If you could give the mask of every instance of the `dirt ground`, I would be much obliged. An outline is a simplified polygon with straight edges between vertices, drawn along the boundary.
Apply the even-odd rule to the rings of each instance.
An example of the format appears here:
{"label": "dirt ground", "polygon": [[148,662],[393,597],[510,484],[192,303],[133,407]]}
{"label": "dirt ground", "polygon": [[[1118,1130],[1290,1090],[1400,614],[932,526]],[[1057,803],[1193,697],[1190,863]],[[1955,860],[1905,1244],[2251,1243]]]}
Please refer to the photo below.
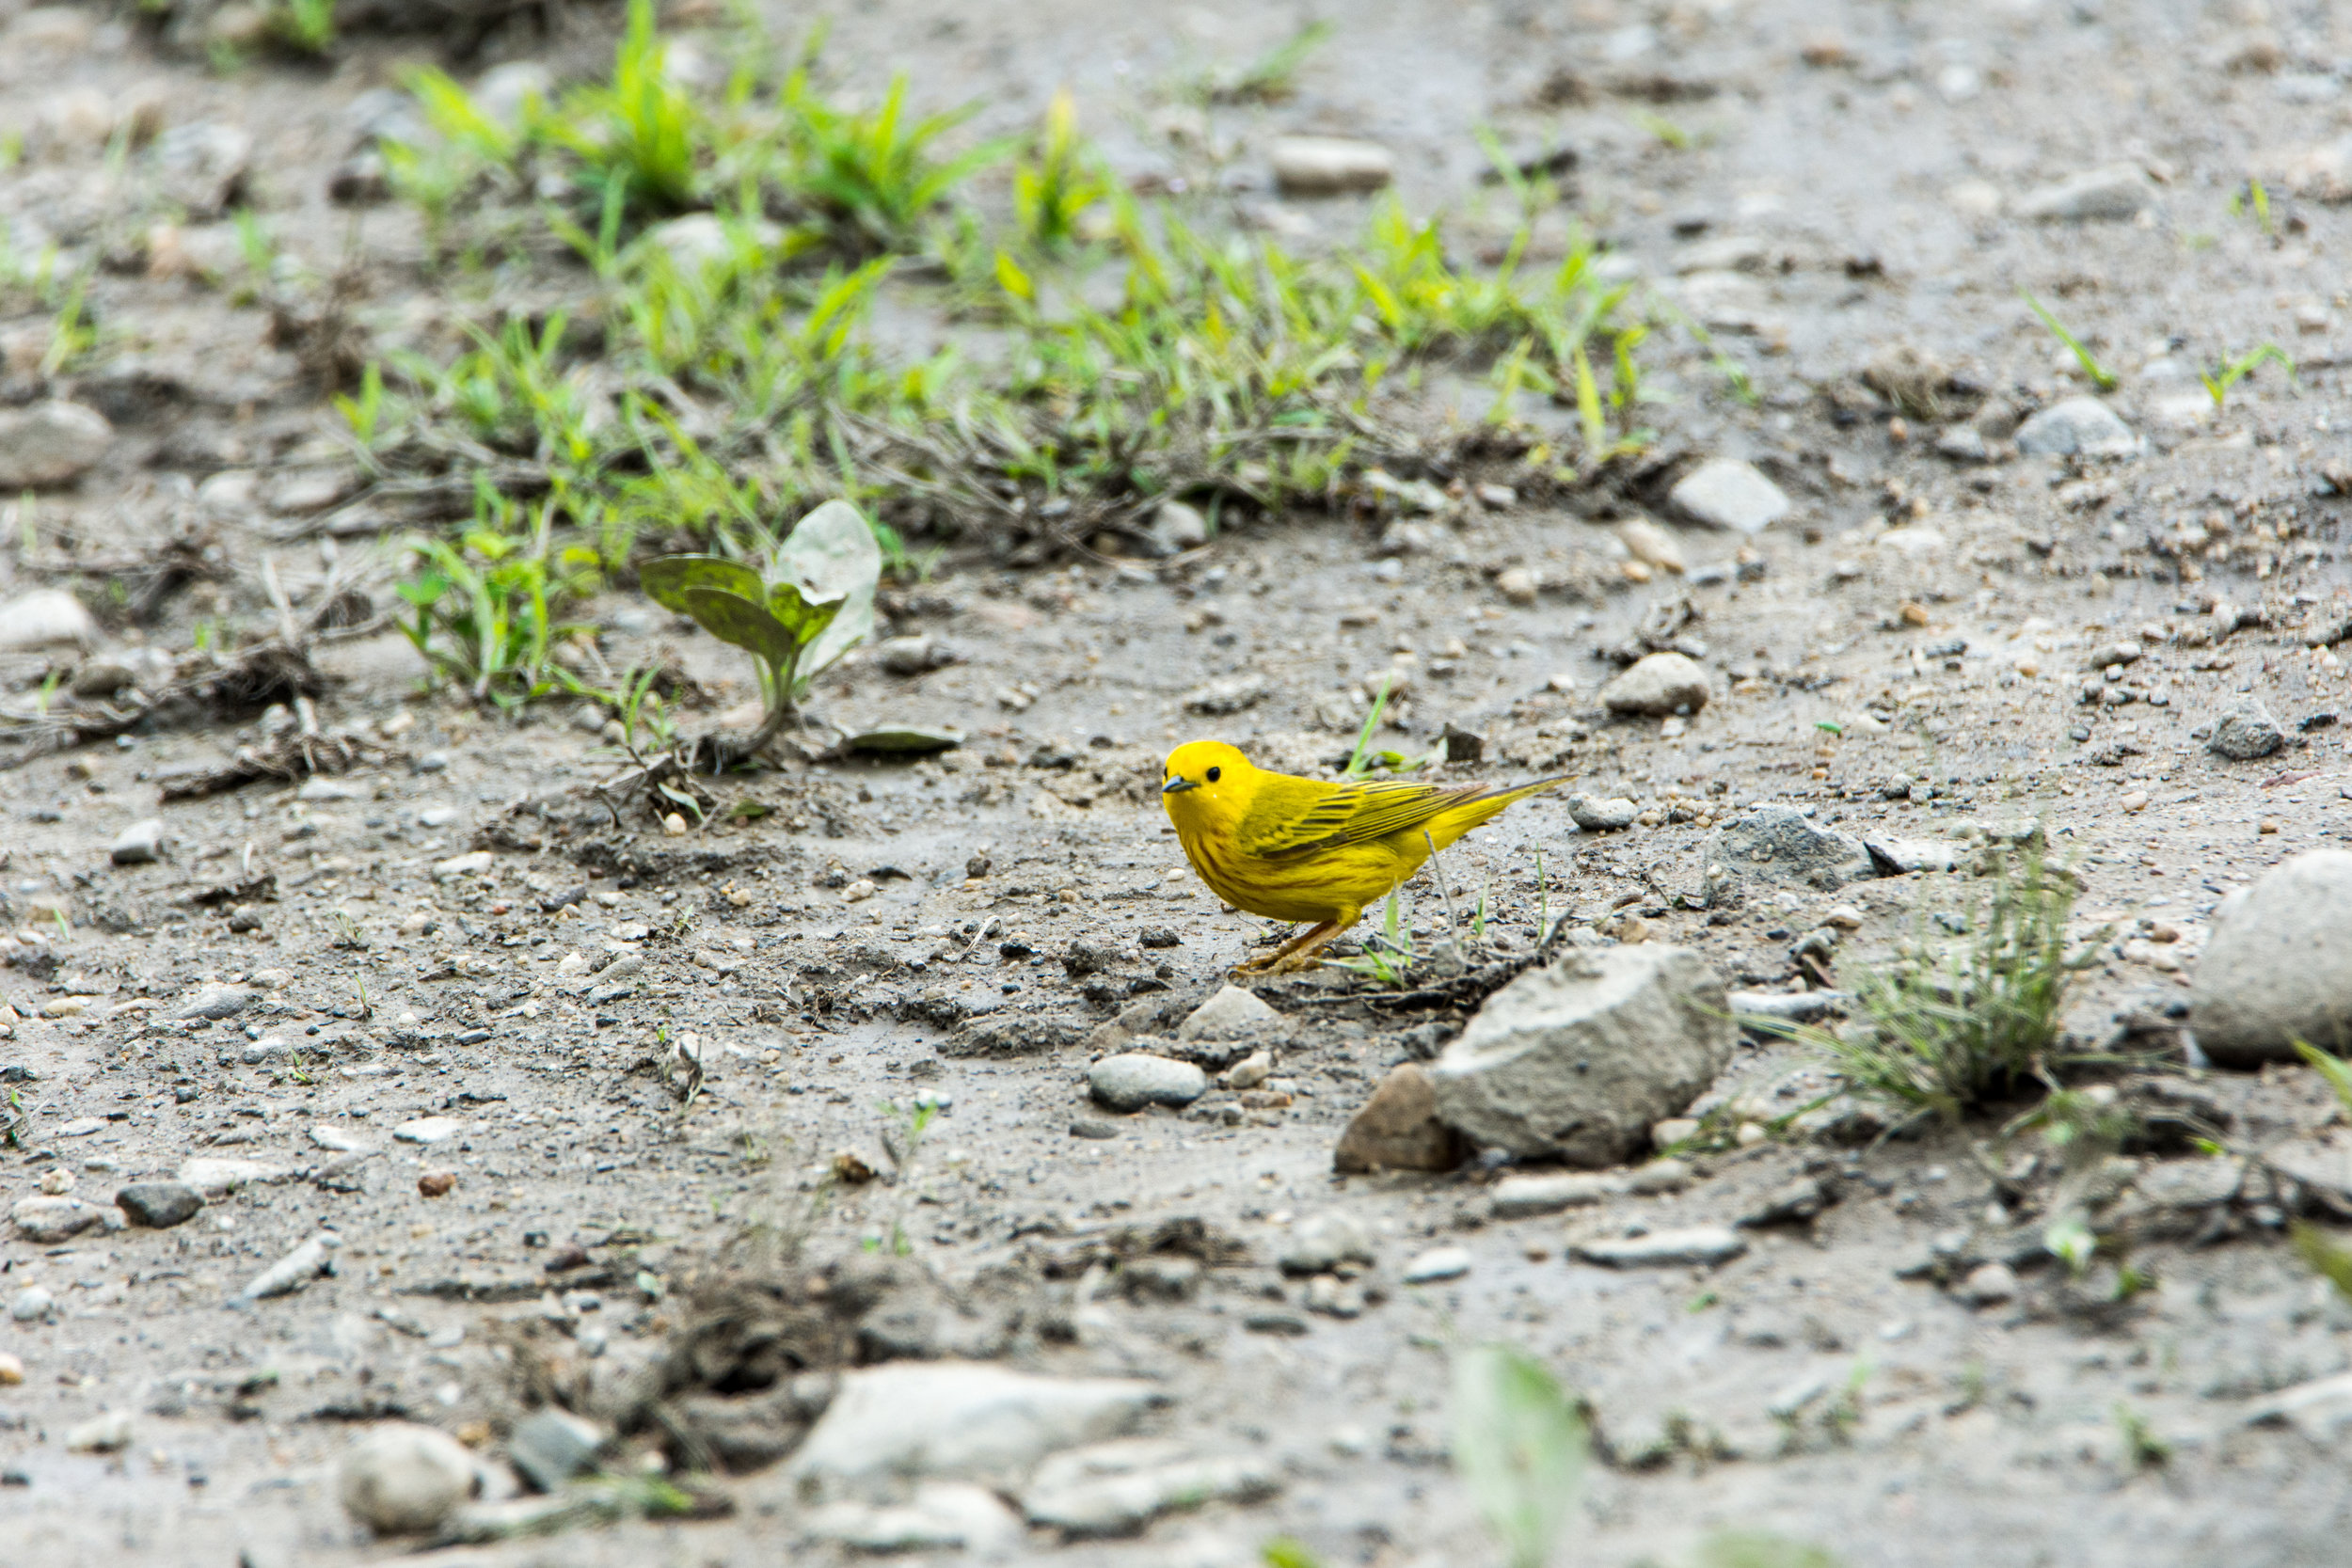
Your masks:
{"label": "dirt ground", "polygon": [[[1172,1019],[1266,934],[1202,889],[1153,799],[1160,757],[1200,735],[1327,768],[1351,744],[1363,693],[1402,678],[1391,740],[1424,752],[1449,726],[1482,738],[1464,778],[1568,771],[1643,820],[1581,833],[1559,797],[1529,801],[1408,890],[1425,942],[1481,896],[1499,952],[1569,911],[1569,941],[1673,941],[1702,952],[1737,990],[1802,989],[1793,946],[1844,905],[1840,962],[1963,918],[1980,885],[1963,869],[1708,905],[1699,849],[1720,818],[1785,801],[1868,835],[1956,846],[2037,819],[2081,878],[2081,933],[2114,927],[2069,1026],[2084,1042],[2134,1043],[2255,1154],[2311,1135],[2334,1102],[2304,1069],[2209,1071],[2187,1055],[2186,981],[2217,900],[2294,852],[2337,843],[2346,673],[2319,630],[2352,613],[2340,534],[2351,459],[2343,148],[2352,134],[2352,17],[2321,4],[1370,4],[1339,12],[1287,103],[1220,110],[1232,211],[1310,245],[1354,230],[1358,199],[1282,200],[1259,151],[1274,133],[1375,139],[1412,209],[1494,217],[1474,132],[1574,152],[1568,214],[1705,324],[1757,399],[1728,394],[1708,354],[1659,333],[1654,451],[1746,459],[1794,502],[1753,537],[1687,526],[1656,489],[1399,519],[1302,513],[1170,561],[1010,568],[951,552],[929,580],[887,591],[890,629],[938,639],[956,662],[913,678],[855,656],[819,686],[827,716],[961,726],[964,747],[930,760],[794,762],[713,787],[760,807],[671,838],[586,793],[613,765],[601,714],[543,704],[517,720],[419,690],[424,672],[389,631],[328,644],[327,726],[366,739],[361,766],[304,786],[272,781],[157,807],[174,777],[265,742],[274,721],[140,732],[0,771],[10,1203],[67,1172],[103,1205],[122,1182],[234,1157],[277,1167],[179,1227],[0,1242],[0,1298],[55,1301],[0,1326],[0,1558],[9,1563],[343,1563],[389,1559],[344,1517],[331,1482],[357,1422],[406,1414],[496,1453],[534,1377],[607,1395],[655,1362],[746,1227],[803,1234],[808,1267],[888,1258],[929,1307],[898,1324],[890,1354],[997,1356],[1035,1370],[1160,1380],[1158,1434],[1264,1461],[1274,1494],[1014,1555],[1073,1563],[1242,1564],[1291,1535],[1329,1563],[1463,1565],[1497,1560],[1445,1459],[1446,1349],[1502,1338],[1533,1350],[1588,1400],[1599,1442],[1562,1561],[1693,1561],[1724,1527],[1818,1544],[1845,1563],[2338,1561],[2351,1523],[2340,1438],[2251,1420],[2262,1399],[2352,1369],[2352,1316],[2285,1244],[2289,1194],[2257,1187],[2189,1226],[2151,1228],[2126,1303],[2095,1302],[2030,1246],[2013,1299],[1977,1304],[1914,1266],[1951,1233],[2040,1235],[1997,1121],[1862,1145],[1785,1135],[1701,1156],[1673,1195],[1500,1221],[1484,1161],[1448,1176],[1335,1176],[1332,1148],[1396,1062],[1429,1054],[1464,1019],[1437,996],[1379,1006],[1354,976],[1328,970],[1258,993],[1282,1013],[1279,1093],[1115,1117],[1088,1103],[1089,1034],[1122,1007]],[[186,648],[200,626],[268,627],[265,558],[298,604],[371,553],[304,527],[350,469],[340,429],[264,310],[154,263],[99,275],[103,351],[67,377],[11,348],[0,397],[76,396],[116,425],[103,462],[7,510],[0,587],[135,590],[176,536],[215,553],[116,648]],[[351,106],[429,41],[358,37],[330,70],[262,62],[224,74],[165,48],[127,12],[0,2],[0,125],[26,133],[0,177],[8,232],[87,251],[172,222],[189,256],[236,256],[183,184],[133,155],[119,169],[75,118],[150,94],[164,124],[243,126],[257,138],[251,193],[288,252],[330,272],[348,245],[386,344],[448,342],[451,299],[421,270],[415,220],[391,206],[355,216],[326,194]],[[927,4],[844,9],[826,57],[847,80],[908,70],[928,103],[984,101],[976,134],[1033,125],[1057,85],[1126,178],[1168,168],[1168,85],[1284,38],[1305,9]],[[777,1468],[720,1481],[731,1516],[450,1550],[442,1560],[522,1564],[833,1561]],[[1604,1269],[1565,1259],[1570,1241],[1747,1215],[1792,1178],[1822,1178],[1836,1200],[1809,1223],[1768,1226],[1719,1268]],[[2121,380],[2106,402],[2142,440],[2136,456],[2074,459],[2018,451],[2019,420],[2088,388],[2028,290]],[[710,697],[696,727],[755,695],[732,652],[630,594],[590,607],[613,668],[671,648]],[[1335,1209],[1377,1239],[1359,1315],[1314,1311],[1276,1264],[1294,1219]],[[1613,719],[1595,701],[1629,638],[1693,645],[1714,699],[1688,719]],[[1789,1044],[1743,1043],[1704,1106],[1759,1122],[1808,1103],[1827,1081]],[[612,18],[496,31],[459,71],[609,58]],[[2148,182],[2137,217],[2035,220],[2032,194],[2125,163]],[[255,1303],[231,1292],[309,1235],[341,1238],[331,1276]],[[2286,729],[2287,749],[2251,763],[2208,752],[2214,720],[2250,694]],[[1161,1291],[1119,1283],[1139,1236],[1209,1265]],[[2216,407],[2198,377],[2269,341],[2297,362],[2264,366]],[[0,698],[22,709],[52,670],[49,653],[0,653]],[[1687,570],[1634,566],[1619,529],[1650,515]],[[578,287],[559,265],[477,281],[485,297]],[[162,860],[109,864],[127,825],[160,815]],[[1441,1284],[1397,1276],[1417,1254],[1466,1247],[1470,1271]],[[664,1059],[700,1040],[705,1083],[681,1107]],[[127,1447],[73,1452],[69,1434],[127,1413]],[[208,986],[252,999],[231,1017],[188,1021]],[[1237,711],[1185,703],[1243,677]]]}

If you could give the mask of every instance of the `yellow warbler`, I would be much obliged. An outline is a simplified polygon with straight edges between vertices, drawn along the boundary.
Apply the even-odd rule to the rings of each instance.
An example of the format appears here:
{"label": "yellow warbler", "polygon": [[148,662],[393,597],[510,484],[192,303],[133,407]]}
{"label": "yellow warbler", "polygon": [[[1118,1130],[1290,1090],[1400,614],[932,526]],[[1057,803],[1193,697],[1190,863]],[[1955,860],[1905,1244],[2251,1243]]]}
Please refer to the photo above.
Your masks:
{"label": "yellow warbler", "polygon": [[1509,788],[1391,781],[1324,782],[1259,769],[1233,745],[1198,740],[1176,749],[1166,763],[1161,799],[1188,858],[1212,891],[1234,908],[1269,918],[1314,924],[1275,954],[1242,967],[1247,973],[1278,973],[1306,967],[1315,951],[1360,919],[1364,910],[1408,879],[1431,855],[1521,799],[1567,782],[1565,775]]}

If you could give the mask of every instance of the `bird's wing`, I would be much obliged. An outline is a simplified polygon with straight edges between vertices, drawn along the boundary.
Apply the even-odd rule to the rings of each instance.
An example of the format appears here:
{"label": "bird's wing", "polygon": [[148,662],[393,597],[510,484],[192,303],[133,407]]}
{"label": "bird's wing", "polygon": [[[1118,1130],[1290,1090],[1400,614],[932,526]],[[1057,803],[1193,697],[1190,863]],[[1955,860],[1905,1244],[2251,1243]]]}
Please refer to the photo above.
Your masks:
{"label": "bird's wing", "polygon": [[1362,843],[1422,825],[1450,808],[1485,792],[1482,785],[1444,788],[1434,784],[1398,781],[1371,781],[1339,784],[1279,776],[1268,777],[1236,828],[1237,847],[1247,856],[1270,857]]}

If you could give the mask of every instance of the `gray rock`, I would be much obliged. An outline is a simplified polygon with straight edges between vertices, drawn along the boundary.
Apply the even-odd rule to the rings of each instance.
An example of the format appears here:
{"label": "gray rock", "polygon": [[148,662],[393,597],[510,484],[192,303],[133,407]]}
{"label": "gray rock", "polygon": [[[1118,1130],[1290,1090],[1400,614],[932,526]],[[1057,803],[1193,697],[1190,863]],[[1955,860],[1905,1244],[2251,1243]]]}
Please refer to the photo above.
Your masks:
{"label": "gray rock", "polygon": [[2133,218],[2153,202],[2154,189],[2143,171],[2136,165],[2119,163],[2093,168],[2027,193],[2017,202],[2016,214],[2028,220],[2056,221],[2122,220]]}
{"label": "gray rock", "polygon": [[443,1142],[466,1130],[467,1123],[458,1118],[442,1116],[434,1116],[407,1120],[397,1125],[390,1131],[393,1140],[424,1146]]}
{"label": "gray rock", "polygon": [[233,1017],[245,1010],[254,1001],[254,992],[240,987],[214,984],[202,986],[183,1000],[175,1010],[174,1016],[182,1020],[203,1019],[218,1022]]}
{"label": "gray rock", "polygon": [[1080,1117],[1070,1123],[1069,1131],[1070,1136],[1093,1140],[1107,1140],[1116,1138],[1119,1134],[1116,1124],[1096,1118]]}
{"label": "gray rock", "polygon": [[985,1362],[895,1362],[845,1373],[832,1403],[791,1460],[787,1477],[805,1494],[825,1497],[854,1495],[915,1478],[969,1480],[995,1485],[1017,1485],[1049,1452],[1124,1434],[1152,1407],[1167,1398],[1151,1383],[1131,1379],[1041,1377]]}
{"label": "gray rock", "polygon": [[173,1227],[190,1219],[204,1207],[203,1196],[192,1185],[178,1181],[146,1181],[128,1184],[119,1190],[114,1200],[134,1226],[160,1229]]}
{"label": "gray rock", "polygon": [[1469,1250],[1456,1244],[1430,1249],[1408,1261],[1399,1276],[1405,1284],[1427,1284],[1457,1278],[1468,1274],[1472,1266],[1472,1259]]}
{"label": "gray rock", "polygon": [[1187,1105],[1206,1092],[1209,1082],[1203,1069],[1193,1064],[1140,1053],[1125,1053],[1105,1057],[1092,1066],[1089,1073],[1089,1085],[1095,1101],[1110,1109],[1131,1113],[1153,1103],[1176,1106]]}
{"label": "gray rock", "polygon": [[278,1184],[287,1180],[289,1173],[284,1167],[264,1162],[206,1155],[184,1160],[175,1173],[175,1180],[195,1188],[208,1199],[224,1196],[243,1186]]}
{"label": "gray rock", "polygon": [[1727,996],[1735,1016],[1766,1018],[1795,1023],[1818,1022],[1851,1001],[1851,994],[1834,990],[1796,992],[1733,991]]}
{"label": "gray rock", "polygon": [[611,1434],[597,1423],[556,1408],[540,1409],[516,1426],[507,1442],[508,1460],[528,1485],[537,1492],[551,1493],[571,1480],[594,1468],[597,1452]]}
{"label": "gray rock", "polygon": [[1030,1524],[1057,1529],[1070,1538],[1133,1535],[1157,1516],[1216,1501],[1254,1502],[1273,1496],[1281,1489],[1278,1472],[1264,1462],[1245,1456],[1168,1457],[1168,1443],[1137,1439],[1077,1450],[1047,1460],[1021,1498]]}
{"label": "gray rock", "polygon": [[81,476],[101,460],[112,437],[112,427],[102,414],[80,404],[53,400],[24,408],[0,411],[0,489],[40,488],[64,484]]}
{"label": "gray rock", "polygon": [[801,1521],[802,1532],[810,1541],[837,1543],[858,1551],[886,1555],[920,1551],[963,1551],[993,1560],[1006,1552],[1025,1534],[1020,1518],[988,1488],[960,1481],[928,1481],[918,1484],[905,1502],[871,1503],[844,1498],[809,1511]]}
{"label": "gray rock", "polygon": [[1605,832],[1621,831],[1631,827],[1638,816],[1639,807],[1632,800],[1621,798],[1602,799],[1583,793],[1570,795],[1566,803],[1571,816],[1581,830],[1587,832]]}
{"label": "gray rock", "polygon": [[106,1211],[67,1196],[41,1196],[25,1197],[15,1204],[9,1214],[16,1232],[22,1239],[39,1244],[56,1244],[106,1223]]}
{"label": "gray rock", "polygon": [[1696,712],[1707,705],[1710,694],[1706,669],[1687,656],[1670,651],[1645,656],[1602,688],[1599,700],[1613,714],[1662,717],[1681,712]]}
{"label": "gray rock", "polygon": [[1877,876],[1876,864],[1863,842],[1851,834],[1814,823],[1796,808],[1779,803],[1757,806],[1747,815],[1724,825],[1711,836],[1702,859],[1710,888],[1719,878],[1751,879],[1773,884],[1803,885],[1829,891]]}
{"label": "gray rock", "polygon": [[1981,1264],[1970,1271],[1956,1289],[1955,1293],[1963,1302],[1974,1307],[1982,1307],[2005,1304],[2016,1298],[2021,1285],[2014,1271],[2007,1264],[1995,1261]]}
{"label": "gray rock", "polygon": [[1343,1212],[1327,1211],[1295,1221],[1279,1262],[1283,1272],[1295,1275],[1309,1275],[1329,1272],[1347,1262],[1371,1265],[1377,1260],[1370,1230],[1362,1221]]}
{"label": "gray rock", "polygon": [[2286,738],[2277,720],[2258,699],[2248,697],[2227,706],[2213,724],[2207,750],[2232,761],[2249,761],[2272,755],[2285,748]]}
{"label": "gray rock", "polygon": [[1490,997],[1429,1070],[1440,1116],[1470,1139],[1521,1156],[1552,1156],[1583,1167],[1614,1165],[1647,1148],[1650,1126],[1687,1108],[1728,1063],[1736,1036],[1722,981],[1695,952],[1661,943],[1569,951],[1549,965],[1525,973]]}
{"label": "gray rock", "polygon": [[101,634],[95,619],[73,594],[58,588],[30,591],[0,606],[0,651],[16,652],[67,644],[88,646],[98,641]]}
{"label": "gray rock", "polygon": [[1871,838],[1865,841],[1867,848],[1879,871],[1889,876],[1918,872],[1953,870],[1959,863],[1959,851],[1953,845],[1940,841],[1883,838]]}
{"label": "gray rock", "polygon": [[1739,1257],[1747,1250],[1747,1241],[1733,1230],[1720,1226],[1703,1226],[1649,1232],[1637,1237],[1592,1240],[1574,1244],[1573,1255],[1585,1261],[1611,1267],[1715,1265]]}
{"label": "gray rock", "polygon": [[241,128],[215,122],[199,121],[172,127],[155,140],[151,154],[168,182],[173,198],[196,216],[210,219],[223,214],[245,196],[255,147],[254,138]]}
{"label": "gray rock", "polygon": [[1184,1019],[1178,1027],[1175,1037],[1181,1041],[1248,1038],[1283,1022],[1283,1016],[1249,991],[1235,986],[1223,986]]}
{"label": "gray rock", "polygon": [[2337,1053],[2352,1053],[2352,851],[2318,850],[2297,855],[2249,886],[2224,898],[2213,912],[2208,937],[2193,975],[2191,1024],[2197,1043],[2208,1058],[2222,1066],[2241,1068],[2297,1060],[2293,1045],[2298,1039]]}
{"label": "gray rock", "polygon": [[264,1270],[253,1276],[238,1294],[245,1300],[257,1301],[292,1293],[316,1278],[331,1272],[334,1251],[341,1246],[341,1237],[330,1231],[321,1231],[304,1240]]}
{"label": "gray rock", "polygon": [[1661,1159],[1628,1171],[1552,1172],[1507,1176],[1496,1182],[1489,1196],[1489,1212],[1496,1220],[1527,1218],[1598,1202],[1614,1196],[1650,1196],[1682,1191],[1692,1180],[1689,1165],[1677,1159]]}
{"label": "gray rock", "polygon": [[1743,533],[1756,533],[1788,515],[1792,505],[1784,492],[1759,470],[1744,461],[1718,458],[1700,464],[1677,483],[1669,493],[1669,503],[1684,515],[1703,525]]}
{"label": "gray rock", "polygon": [[10,1304],[10,1320],[20,1323],[44,1322],[55,1312],[56,1305],[52,1293],[45,1288],[37,1285],[26,1287],[17,1292]]}
{"label": "gray rock", "polygon": [[117,1453],[132,1445],[134,1433],[132,1416],[128,1411],[113,1410],[78,1424],[67,1431],[64,1447],[70,1451],[87,1453]]}
{"label": "gray rock", "polygon": [[2248,1426],[2292,1426],[2321,1444],[2332,1444],[2345,1425],[2352,1422],[2352,1370],[2297,1384],[2248,1404],[2241,1418]]}
{"label": "gray rock", "polygon": [[1162,555],[1174,555],[1204,546],[1210,541],[1210,531],[1206,517],[1197,509],[1184,502],[1170,499],[1163,501],[1155,510],[1149,534],[1155,552]]}
{"label": "gray rock", "polygon": [[2125,458],[2139,456],[2143,443],[2115,413],[2096,398],[2085,395],[2066,399],[2033,415],[2018,427],[2015,439],[2020,451],[2031,455]]}
{"label": "gray rock", "polygon": [[2225,1204],[2236,1197],[2244,1183],[2245,1161],[2230,1157],[2208,1157],[2164,1162],[2151,1166],[2137,1174],[2125,1202],[2153,1209],[2202,1210]]}
{"label": "gray rock", "polygon": [[133,823],[121,830],[113,842],[109,851],[112,863],[122,865],[150,863],[161,858],[166,833],[165,824],[160,817],[150,817]]}
{"label": "gray rock", "polygon": [[337,1465],[337,1491],[349,1515],[377,1535],[414,1534],[435,1529],[474,1491],[476,1479],[471,1454],[454,1439],[429,1427],[404,1422],[377,1425],[346,1450]]}
{"label": "gray rock", "polygon": [[1274,141],[1270,153],[1277,187],[1287,196],[1321,196],[1376,190],[1389,184],[1394,174],[1394,155],[1378,144],[1354,139],[1325,136],[1283,136]]}
{"label": "gray rock", "polygon": [[1263,675],[1242,674],[1213,680],[1186,693],[1182,699],[1182,705],[1186,711],[1208,716],[1222,716],[1243,711],[1263,700],[1271,690],[1270,683]]}
{"label": "gray rock", "polygon": [[954,657],[945,644],[930,637],[918,635],[890,639],[879,644],[875,655],[886,673],[900,677],[917,676],[954,662]]}

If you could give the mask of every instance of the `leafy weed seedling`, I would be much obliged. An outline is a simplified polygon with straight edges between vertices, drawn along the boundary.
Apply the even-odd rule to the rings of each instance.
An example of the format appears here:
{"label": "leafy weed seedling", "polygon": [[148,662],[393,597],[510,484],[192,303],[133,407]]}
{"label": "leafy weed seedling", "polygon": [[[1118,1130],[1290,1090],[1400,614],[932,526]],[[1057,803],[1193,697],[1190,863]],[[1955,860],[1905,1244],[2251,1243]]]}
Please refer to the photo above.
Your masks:
{"label": "leafy weed seedling", "polygon": [[2217,409],[2224,406],[2229,391],[2235,384],[2266,361],[2281,364],[2290,378],[2296,374],[2296,364],[2292,357],[2275,343],[2265,342],[2235,360],[2225,360],[2212,372],[2200,376]]}
{"label": "leafy weed seedling", "polygon": [[2059,341],[2071,351],[2087,378],[2102,392],[2113,391],[2119,384],[2117,378],[2100,364],[2086,346],[2071,332],[2030,293],[2020,288],[2019,295]]}
{"label": "leafy weed seedling", "polygon": [[874,623],[873,601],[881,572],[881,554],[870,529],[856,508],[836,499],[815,510],[768,557],[765,571],[714,555],[683,555],[656,558],[641,570],[641,584],[657,602],[690,617],[720,639],[753,655],[766,709],[759,727],[747,738],[708,737],[697,763],[714,773],[756,756],[790,719],[814,678],[869,634]]}

